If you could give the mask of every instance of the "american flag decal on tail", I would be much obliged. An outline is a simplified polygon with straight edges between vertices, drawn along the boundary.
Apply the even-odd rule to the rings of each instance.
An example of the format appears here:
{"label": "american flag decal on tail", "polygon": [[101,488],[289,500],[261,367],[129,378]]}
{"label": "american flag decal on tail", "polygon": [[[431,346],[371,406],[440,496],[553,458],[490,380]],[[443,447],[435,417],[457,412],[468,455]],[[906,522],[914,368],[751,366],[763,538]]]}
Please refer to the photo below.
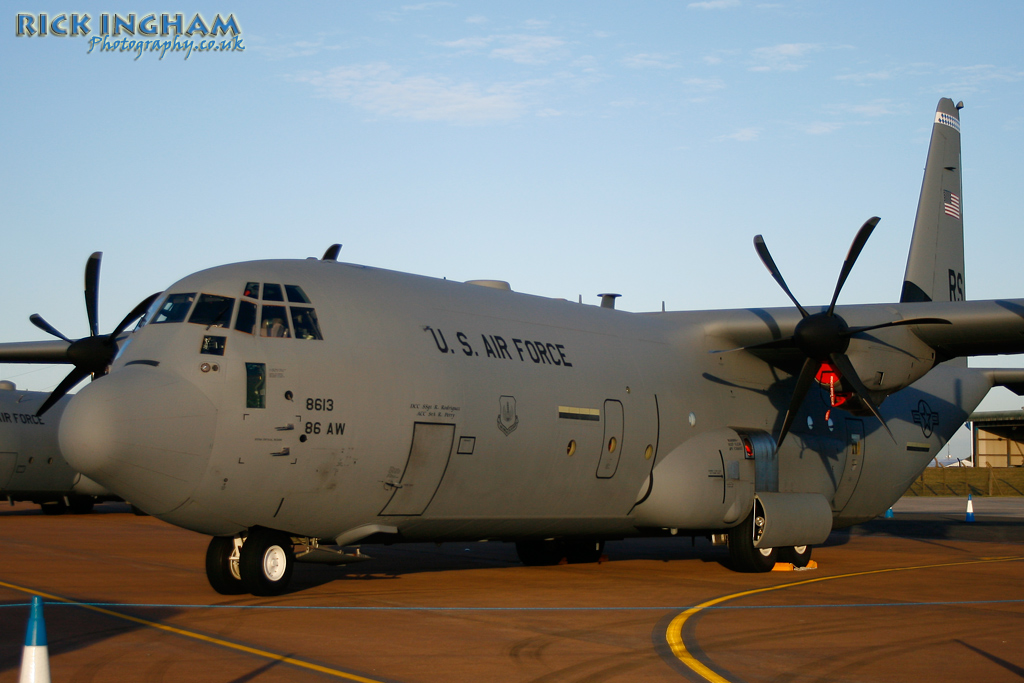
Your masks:
{"label": "american flag decal on tail", "polygon": [[943,190],[944,200],[944,213],[959,220],[961,219],[960,202],[959,196],[947,190]]}

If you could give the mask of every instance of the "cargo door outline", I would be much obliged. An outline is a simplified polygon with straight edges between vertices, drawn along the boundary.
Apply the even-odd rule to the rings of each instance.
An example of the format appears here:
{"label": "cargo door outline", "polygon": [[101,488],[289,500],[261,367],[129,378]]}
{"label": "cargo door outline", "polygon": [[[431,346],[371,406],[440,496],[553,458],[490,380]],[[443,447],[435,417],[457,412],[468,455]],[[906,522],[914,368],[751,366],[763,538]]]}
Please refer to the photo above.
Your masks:
{"label": "cargo door outline", "polygon": [[380,515],[421,515],[430,503],[439,487],[447,468],[454,442],[455,425],[448,423],[431,423],[415,422],[413,430],[413,437],[408,457],[401,478],[397,483],[391,484],[395,489],[391,498]]}
{"label": "cargo door outline", "polygon": [[846,445],[846,459],[842,476],[837,487],[832,503],[832,509],[837,512],[843,511],[852,496],[859,481],[863,468],[866,446],[863,420],[847,418],[846,423],[847,438]]}
{"label": "cargo door outline", "polygon": [[623,426],[624,422],[623,405],[619,400],[605,400],[603,412],[604,418],[604,436],[601,448],[601,454],[596,474],[598,478],[612,478],[617,471],[623,446]]}

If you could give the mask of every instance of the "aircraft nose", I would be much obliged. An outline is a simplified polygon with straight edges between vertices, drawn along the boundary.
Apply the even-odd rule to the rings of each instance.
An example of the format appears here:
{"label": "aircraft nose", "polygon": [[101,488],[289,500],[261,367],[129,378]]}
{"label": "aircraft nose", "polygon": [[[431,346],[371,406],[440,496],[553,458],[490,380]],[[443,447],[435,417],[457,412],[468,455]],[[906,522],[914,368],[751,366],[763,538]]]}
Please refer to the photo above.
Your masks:
{"label": "aircraft nose", "polygon": [[217,411],[207,397],[187,379],[149,366],[129,366],[94,381],[78,393],[70,402],[62,417],[59,432],[61,450],[72,467],[150,514],[157,515],[169,512],[185,502],[205,472],[214,441]]}

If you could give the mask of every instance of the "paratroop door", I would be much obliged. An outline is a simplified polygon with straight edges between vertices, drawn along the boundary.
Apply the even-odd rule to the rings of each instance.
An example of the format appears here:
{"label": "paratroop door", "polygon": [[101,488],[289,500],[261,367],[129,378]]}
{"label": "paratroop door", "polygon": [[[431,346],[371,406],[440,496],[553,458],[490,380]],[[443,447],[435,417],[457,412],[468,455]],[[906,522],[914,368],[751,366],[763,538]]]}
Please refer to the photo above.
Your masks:
{"label": "paratroop door", "polygon": [[452,449],[455,428],[454,424],[415,423],[412,444],[406,465],[399,481],[393,485],[397,489],[381,515],[419,515],[423,513],[439,486],[445,472]]}

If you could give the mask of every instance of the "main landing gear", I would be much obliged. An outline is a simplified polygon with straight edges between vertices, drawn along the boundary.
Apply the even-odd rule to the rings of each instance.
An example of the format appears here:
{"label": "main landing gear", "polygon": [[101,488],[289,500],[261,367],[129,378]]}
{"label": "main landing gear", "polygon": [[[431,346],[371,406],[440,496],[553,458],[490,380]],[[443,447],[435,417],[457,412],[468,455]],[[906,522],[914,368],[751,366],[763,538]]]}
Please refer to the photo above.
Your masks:
{"label": "main landing gear", "polygon": [[279,595],[286,590],[291,577],[295,561],[294,548],[291,537],[287,533],[261,528],[250,529],[247,537],[213,537],[206,553],[206,573],[211,586],[222,595],[234,595],[249,593],[259,596]]}
{"label": "main landing gear", "polygon": [[563,560],[570,564],[599,562],[603,554],[604,541],[597,539],[548,539],[544,540],[524,540],[515,542],[516,550],[521,562],[527,566],[544,566],[561,564]]}
{"label": "main landing gear", "polygon": [[764,518],[757,515],[757,505],[743,522],[729,530],[728,539],[730,558],[734,568],[738,571],[754,573],[771,571],[777,562],[790,563],[799,568],[806,567],[811,559],[811,546],[782,547],[778,548],[757,548],[753,545],[763,532]]}

